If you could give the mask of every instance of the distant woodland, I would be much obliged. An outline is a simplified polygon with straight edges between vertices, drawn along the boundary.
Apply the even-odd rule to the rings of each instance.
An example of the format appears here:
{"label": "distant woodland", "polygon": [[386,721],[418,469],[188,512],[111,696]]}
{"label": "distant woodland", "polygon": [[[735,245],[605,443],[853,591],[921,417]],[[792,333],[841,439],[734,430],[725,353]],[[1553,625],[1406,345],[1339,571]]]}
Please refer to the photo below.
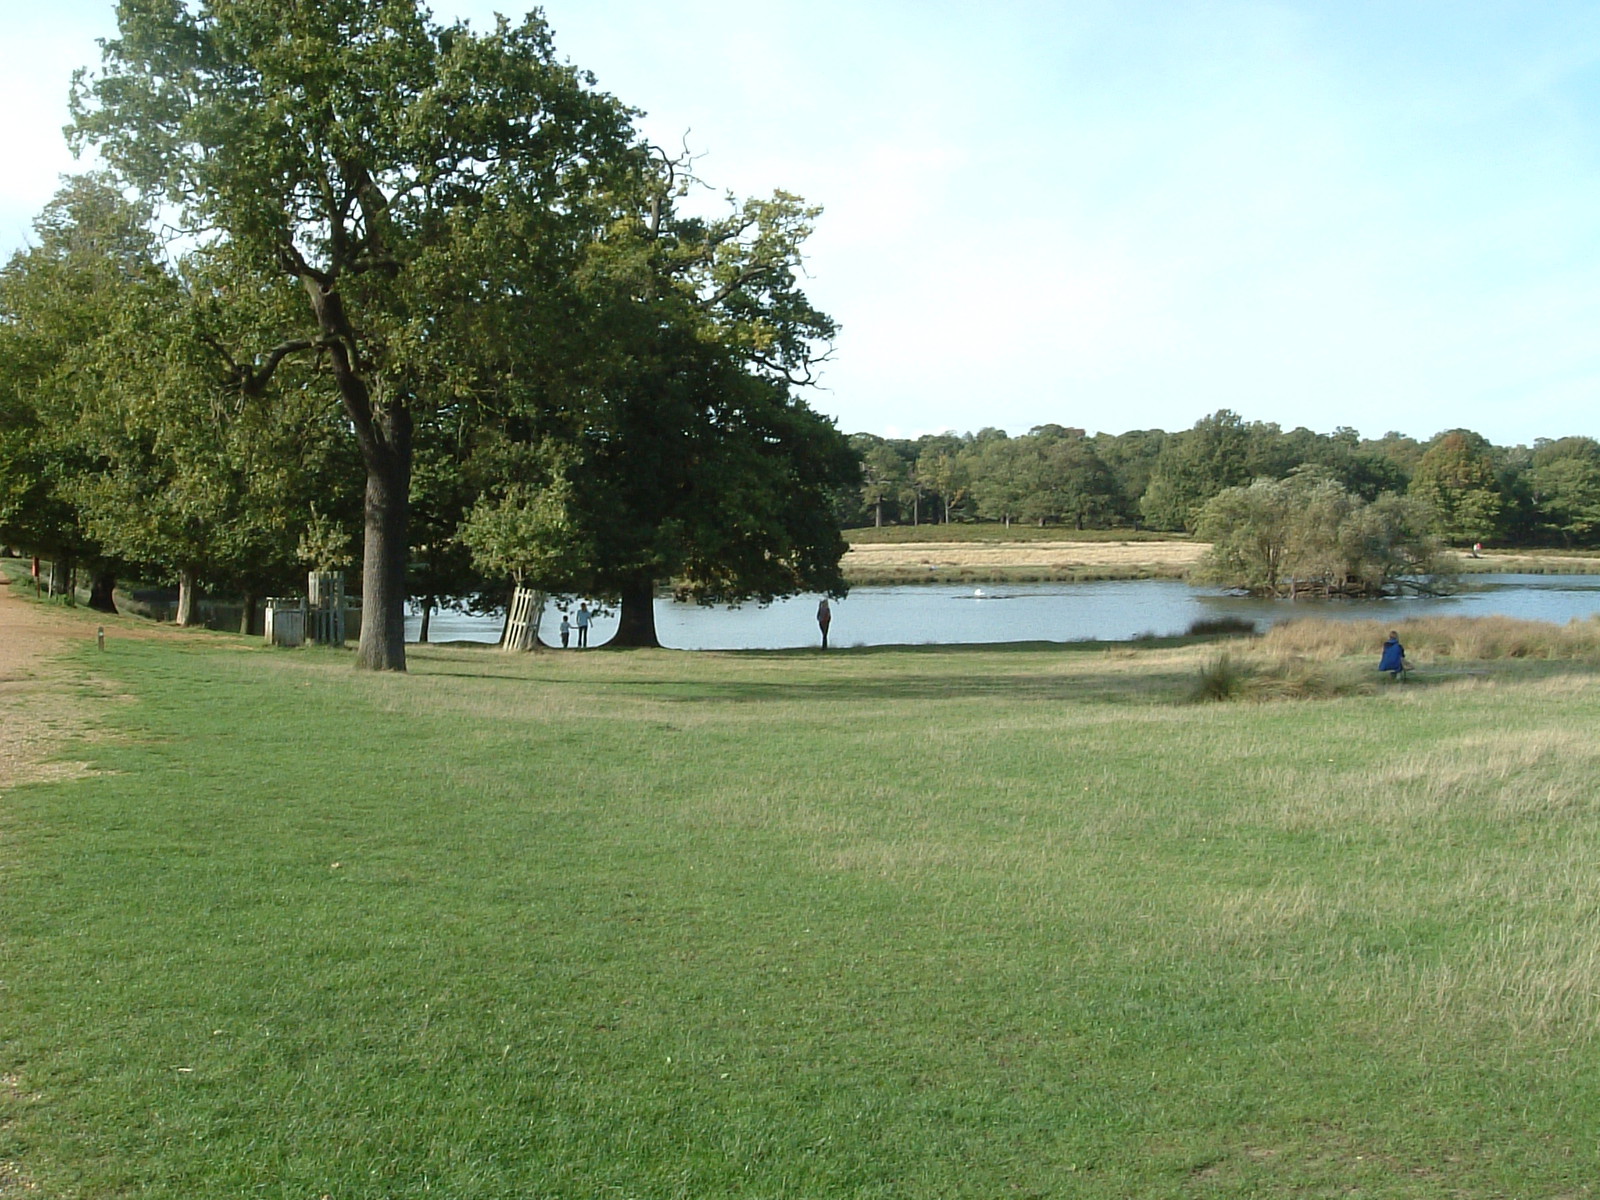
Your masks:
{"label": "distant woodland", "polygon": [[1459,547],[1482,543],[1590,547],[1600,543],[1600,442],[1586,436],[1539,439],[1532,445],[1498,446],[1467,428],[1444,431],[1424,441],[1394,431],[1371,439],[1348,427],[1325,433],[1244,419],[1223,409],[1180,431],[1136,430],[1114,435],[1048,423],[1015,437],[995,428],[903,440],[856,433],[849,441],[861,461],[861,487],[843,500],[839,518],[845,527],[956,522],[1023,523],[1085,529],[1123,527],[1193,533],[1212,502],[1227,490],[1314,473],[1355,500],[1370,504],[1388,496],[1414,502],[1434,537]]}

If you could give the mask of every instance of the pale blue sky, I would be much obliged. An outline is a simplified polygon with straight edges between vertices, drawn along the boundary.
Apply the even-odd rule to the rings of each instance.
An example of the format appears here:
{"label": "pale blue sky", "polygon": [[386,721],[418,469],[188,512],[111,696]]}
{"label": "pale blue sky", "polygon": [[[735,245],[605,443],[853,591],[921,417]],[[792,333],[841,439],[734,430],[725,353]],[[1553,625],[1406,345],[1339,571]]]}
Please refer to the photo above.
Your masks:
{"label": "pale blue sky", "polygon": [[[553,0],[544,7],[562,52],[647,115],[644,128],[659,141],[689,140],[710,183],[745,194],[792,189],[827,209],[809,249],[810,293],[844,328],[813,403],[847,430],[902,435],[996,425],[1016,434],[1045,421],[1103,430],[1186,427],[1220,406],[1283,425],[1427,435],[1464,424],[1503,444],[1600,430],[1600,11],[1592,2],[1125,0],[938,2]],[[112,0],[7,1],[10,36],[1,54],[0,254],[12,252],[70,164],[59,135],[70,69],[99,61],[94,39],[113,30]],[[435,14],[486,23],[503,2],[436,0]]]}

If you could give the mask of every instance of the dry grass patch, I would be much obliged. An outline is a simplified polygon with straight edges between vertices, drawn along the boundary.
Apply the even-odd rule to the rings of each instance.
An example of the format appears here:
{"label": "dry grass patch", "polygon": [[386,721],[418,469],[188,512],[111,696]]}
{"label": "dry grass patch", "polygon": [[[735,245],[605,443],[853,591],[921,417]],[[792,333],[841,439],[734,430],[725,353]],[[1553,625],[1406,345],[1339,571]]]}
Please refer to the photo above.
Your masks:
{"label": "dry grass patch", "polygon": [[1335,621],[1312,619],[1290,621],[1273,626],[1260,641],[1267,652],[1324,660],[1361,655],[1369,656],[1374,663],[1390,628],[1398,632],[1409,658],[1424,664],[1441,659],[1480,660],[1529,658],[1575,660],[1600,659],[1600,619],[1575,620],[1563,625],[1505,617],[1430,617],[1405,620],[1391,625],[1377,621]]}
{"label": "dry grass patch", "polygon": [[1040,541],[1000,542],[929,542],[852,544],[841,565],[847,579],[884,578],[912,579],[932,574],[940,578],[966,573],[971,578],[985,577],[987,572],[1002,572],[1014,580],[1017,572],[1033,571],[1039,579],[1104,571],[1117,576],[1136,571],[1178,576],[1194,565],[1209,546],[1203,543],[1168,541]]}

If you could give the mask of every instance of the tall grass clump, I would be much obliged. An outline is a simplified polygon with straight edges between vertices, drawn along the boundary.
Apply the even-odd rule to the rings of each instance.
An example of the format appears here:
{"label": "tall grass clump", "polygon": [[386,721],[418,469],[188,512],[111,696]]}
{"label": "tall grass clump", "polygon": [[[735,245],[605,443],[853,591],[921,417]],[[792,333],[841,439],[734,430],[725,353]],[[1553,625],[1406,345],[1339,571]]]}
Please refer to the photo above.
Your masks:
{"label": "tall grass clump", "polygon": [[1254,676],[1229,654],[1224,653],[1211,659],[1199,668],[1194,677],[1189,698],[1194,703],[1236,700],[1245,697]]}
{"label": "tall grass clump", "polygon": [[1253,654],[1241,658],[1224,653],[1202,665],[1192,679],[1187,699],[1192,703],[1227,701],[1252,701],[1256,702],[1325,699],[1371,691],[1374,681],[1354,664],[1321,662],[1300,656]]}
{"label": "tall grass clump", "polygon": [[1525,659],[1570,660],[1600,660],[1600,619],[1575,620],[1564,625],[1499,616],[1485,617],[1430,617],[1407,620],[1390,625],[1377,621],[1297,620],[1273,626],[1262,639],[1263,649],[1276,653],[1328,660],[1369,654],[1375,662],[1383,641],[1391,628],[1397,631],[1410,659],[1426,662],[1439,659],[1468,660]]}

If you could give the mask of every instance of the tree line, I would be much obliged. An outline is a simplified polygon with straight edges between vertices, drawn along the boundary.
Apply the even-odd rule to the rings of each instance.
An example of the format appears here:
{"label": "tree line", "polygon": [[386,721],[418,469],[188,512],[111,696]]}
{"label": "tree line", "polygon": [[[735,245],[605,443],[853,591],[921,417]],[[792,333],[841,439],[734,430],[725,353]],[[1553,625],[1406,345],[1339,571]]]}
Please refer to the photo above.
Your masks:
{"label": "tree line", "polygon": [[1245,419],[1223,409],[1181,431],[1137,430],[1115,435],[1050,424],[1013,437],[993,427],[966,434],[945,433],[908,440],[857,434],[849,439],[861,464],[861,485],[844,500],[840,515],[846,527],[967,521],[1061,525],[1077,529],[1126,527],[1194,533],[1217,496],[1261,481],[1284,482],[1308,471],[1364,504],[1402,497],[1420,507],[1415,522],[1446,543],[1467,547],[1479,542],[1585,547],[1600,545],[1600,442],[1583,435],[1538,440],[1533,445],[1497,446],[1467,428],[1444,431],[1424,442],[1393,431],[1373,440],[1345,427],[1327,434]]}
{"label": "tree line", "polygon": [[183,621],[202,587],[256,600],[316,570],[359,564],[364,609],[357,663],[372,669],[404,669],[405,603],[504,602],[507,584],[604,598],[621,605],[620,643],[654,645],[653,587],[668,577],[700,600],[769,599],[803,590],[842,592],[836,498],[857,483],[848,442],[800,396],[836,330],[799,287],[801,251],[819,211],[791,194],[704,204],[692,157],[650,144],[634,127],[635,112],[559,56],[539,14],[486,31],[435,23],[419,0],[209,0],[122,4],[99,69],[74,78],[72,141],[99,149],[106,170],[70,180],[36,223],[36,241],[0,271],[0,541],[90,569],[103,605],[117,576],[175,581]]}

